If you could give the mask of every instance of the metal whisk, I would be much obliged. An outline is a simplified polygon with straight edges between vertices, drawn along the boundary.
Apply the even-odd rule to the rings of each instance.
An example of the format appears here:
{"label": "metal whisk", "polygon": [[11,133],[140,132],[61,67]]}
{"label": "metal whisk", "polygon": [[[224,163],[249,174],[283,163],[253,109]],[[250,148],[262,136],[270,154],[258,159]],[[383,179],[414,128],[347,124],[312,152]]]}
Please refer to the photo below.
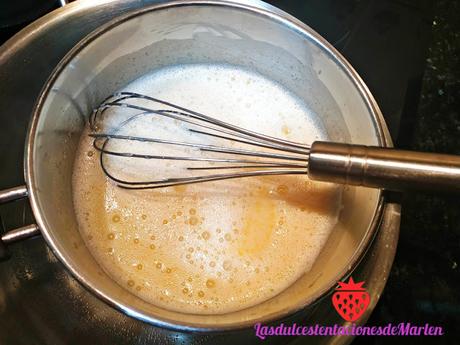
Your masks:
{"label": "metal whisk", "polygon": [[[100,161],[103,172],[121,187],[129,189],[145,189],[255,176],[304,174],[315,180],[398,190],[411,189],[423,189],[460,191],[460,156],[406,151],[377,147],[327,142],[314,142],[311,146],[265,135],[236,126],[169,102],[133,92],[121,92],[108,97],[91,115],[89,121],[94,147],[101,153]],[[137,162],[131,170],[136,172],[143,169],[144,160],[155,161],[161,164],[150,164],[146,170],[165,170],[162,176],[153,174],[151,179],[120,173],[126,167],[127,163],[110,164],[106,157],[115,157]],[[130,132],[137,120],[151,117],[154,121],[160,119],[167,121],[166,132],[163,136],[150,132],[146,133]],[[126,111],[126,116],[119,123],[109,124],[110,112],[121,108]],[[184,164],[183,168],[166,168],[172,161]],[[171,135],[178,132],[184,135],[178,140],[171,139]],[[134,143],[144,146],[136,152]],[[183,139],[188,134],[189,140]]]}

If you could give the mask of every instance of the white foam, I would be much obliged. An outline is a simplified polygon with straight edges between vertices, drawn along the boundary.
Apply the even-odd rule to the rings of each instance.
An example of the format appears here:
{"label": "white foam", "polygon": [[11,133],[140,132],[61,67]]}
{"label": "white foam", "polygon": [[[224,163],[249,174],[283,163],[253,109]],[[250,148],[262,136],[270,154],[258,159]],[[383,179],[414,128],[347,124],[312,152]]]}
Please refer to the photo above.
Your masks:
{"label": "white foam", "polygon": [[[148,191],[129,191],[118,188],[103,175],[86,128],[83,134],[75,164],[73,187],[74,202],[81,233],[92,254],[108,274],[120,284],[145,300],[168,309],[194,313],[223,313],[241,309],[261,302],[281,292],[311,267],[337,220],[341,193],[340,188],[330,184],[313,183],[304,176],[265,177],[225,181]],[[128,85],[124,90],[142,93],[176,103],[248,129],[295,141],[309,143],[317,139],[327,139],[321,125],[299,100],[280,86],[258,75],[228,66],[206,65],[190,65],[157,71]],[[159,123],[146,118],[133,125],[130,130],[145,132],[159,131]],[[119,122],[127,112],[122,109],[110,114],[110,121]],[[174,135],[180,138],[184,134],[177,130]],[[173,163],[169,168],[176,169]]]}

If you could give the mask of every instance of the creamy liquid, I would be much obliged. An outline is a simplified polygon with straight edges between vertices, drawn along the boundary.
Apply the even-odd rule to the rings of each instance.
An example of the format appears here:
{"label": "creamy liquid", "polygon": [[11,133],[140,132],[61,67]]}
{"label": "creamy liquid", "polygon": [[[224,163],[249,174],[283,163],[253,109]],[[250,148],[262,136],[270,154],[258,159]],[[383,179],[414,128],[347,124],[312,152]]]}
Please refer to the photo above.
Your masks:
{"label": "creamy liquid", "polygon": [[[310,269],[337,220],[341,198],[341,188],[331,184],[312,182],[302,175],[248,178],[152,190],[132,191],[119,188],[102,173],[99,162],[99,155],[94,149],[87,128],[82,136],[75,163],[73,179],[73,198],[81,233],[92,254],[102,267],[113,279],[139,297],[158,306],[182,312],[199,313],[225,313],[255,305],[281,292]],[[226,66],[190,65],[185,67],[164,69],[135,81],[126,87],[125,91],[139,92],[163,99],[243,127],[273,136],[306,143],[319,139],[327,139],[321,126],[302,103],[280,86],[256,74]],[[160,128],[161,119],[146,117],[138,120],[130,129],[151,133]],[[126,109],[118,109],[111,113],[108,121],[116,122],[126,116]],[[165,162],[146,162],[151,170]],[[169,168],[175,169],[175,163],[169,163]]]}

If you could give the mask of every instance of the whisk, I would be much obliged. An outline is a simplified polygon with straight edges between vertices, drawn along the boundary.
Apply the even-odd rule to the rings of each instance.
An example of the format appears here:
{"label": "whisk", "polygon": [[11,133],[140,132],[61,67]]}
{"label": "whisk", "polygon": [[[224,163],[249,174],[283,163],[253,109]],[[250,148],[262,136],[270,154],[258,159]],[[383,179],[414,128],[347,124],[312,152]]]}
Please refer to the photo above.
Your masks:
{"label": "whisk", "polygon": [[[387,148],[318,141],[307,145],[277,138],[245,129],[166,101],[133,92],[120,92],[109,97],[91,114],[89,121],[94,148],[100,152],[100,164],[105,174],[122,188],[133,189],[149,189],[229,179],[269,175],[305,175],[314,180],[394,190],[419,189],[460,192],[460,156],[399,150]],[[162,131],[142,131],[134,124],[147,117],[154,121],[161,119],[167,122],[162,135],[156,134]],[[119,123],[109,124],[110,112],[121,108],[126,111],[126,115]],[[108,157],[116,157],[119,161],[114,165]],[[182,133],[179,140],[173,139],[174,133]],[[133,164],[129,173],[125,172],[129,162]],[[145,171],[152,172],[152,176],[145,177]],[[152,170],[162,170],[161,175]],[[147,161],[156,162],[146,165]]]}

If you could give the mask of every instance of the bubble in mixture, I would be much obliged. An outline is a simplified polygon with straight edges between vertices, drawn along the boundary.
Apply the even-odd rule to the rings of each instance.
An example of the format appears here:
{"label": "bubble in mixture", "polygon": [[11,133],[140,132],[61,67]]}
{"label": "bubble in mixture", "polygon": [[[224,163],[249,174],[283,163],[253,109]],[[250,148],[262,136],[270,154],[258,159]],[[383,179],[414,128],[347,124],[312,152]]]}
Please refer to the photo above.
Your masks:
{"label": "bubble in mixture", "polygon": [[197,217],[192,217],[194,216],[190,217],[189,222],[189,224],[193,226],[197,225],[199,221]]}
{"label": "bubble in mixture", "polygon": [[209,278],[206,282],[206,287],[210,288],[214,288],[216,284],[214,280],[210,279]]}

